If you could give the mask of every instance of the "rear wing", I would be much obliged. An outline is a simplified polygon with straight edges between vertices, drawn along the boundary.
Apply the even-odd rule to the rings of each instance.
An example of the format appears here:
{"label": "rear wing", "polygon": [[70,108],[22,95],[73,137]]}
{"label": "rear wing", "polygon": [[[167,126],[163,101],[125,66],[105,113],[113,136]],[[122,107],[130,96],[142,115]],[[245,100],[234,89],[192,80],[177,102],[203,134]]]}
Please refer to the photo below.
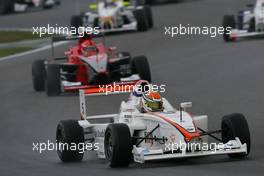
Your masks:
{"label": "rear wing", "polygon": [[[81,89],[79,90],[80,106],[80,112],[82,120],[87,118],[88,107],[87,109],[87,99],[85,99],[89,96],[100,95],[104,95],[121,94],[128,93],[132,92],[134,87],[138,80],[137,81],[133,81],[116,83],[104,85],[90,87],[85,89]],[[100,118],[104,118],[104,115],[103,117]],[[90,117],[89,118],[90,120]]]}

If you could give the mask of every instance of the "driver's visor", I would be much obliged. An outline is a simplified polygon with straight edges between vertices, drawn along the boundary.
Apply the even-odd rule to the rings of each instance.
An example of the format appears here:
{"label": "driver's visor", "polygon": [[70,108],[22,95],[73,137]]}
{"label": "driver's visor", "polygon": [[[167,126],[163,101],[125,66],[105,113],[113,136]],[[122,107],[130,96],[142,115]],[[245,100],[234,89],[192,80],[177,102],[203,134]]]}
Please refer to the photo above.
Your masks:
{"label": "driver's visor", "polygon": [[92,52],[96,51],[96,47],[85,47],[84,46],[83,51],[88,52]]}
{"label": "driver's visor", "polygon": [[148,107],[155,111],[160,110],[164,109],[163,108],[163,102],[162,101],[156,102],[152,102],[146,101],[148,102],[145,102]]}

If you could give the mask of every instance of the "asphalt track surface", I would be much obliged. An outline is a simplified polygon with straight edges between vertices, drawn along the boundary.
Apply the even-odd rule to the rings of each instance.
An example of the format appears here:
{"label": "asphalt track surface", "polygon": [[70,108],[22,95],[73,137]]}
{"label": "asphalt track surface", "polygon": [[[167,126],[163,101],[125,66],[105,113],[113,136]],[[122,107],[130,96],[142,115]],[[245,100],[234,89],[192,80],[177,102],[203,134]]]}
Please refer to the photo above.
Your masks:
{"label": "asphalt track surface", "polygon": [[[263,70],[264,63],[263,52],[264,40],[249,40],[232,43],[224,43],[220,36],[213,39],[206,36],[186,36],[173,39],[163,35],[165,25],[176,25],[180,23],[204,26],[220,25],[222,16],[227,13],[236,12],[250,2],[246,0],[202,0],[193,2],[160,5],[153,7],[155,22],[155,28],[149,32],[141,33],[133,33],[111,36],[106,40],[123,50],[129,51],[134,55],[145,55],[149,57],[154,83],[167,84],[165,96],[177,107],[181,101],[192,101],[194,106],[192,110],[192,114],[209,114],[210,129],[219,128],[222,116],[234,112],[241,112],[247,117],[251,132],[252,146],[250,156],[244,160],[232,160],[225,156],[221,156],[183,160],[174,160],[148,163],[143,165],[133,163],[129,168],[117,169],[112,169],[107,166],[105,161],[97,159],[94,154],[86,154],[83,163],[64,164],[60,162],[56,152],[46,152],[42,154],[32,150],[32,142],[38,142],[55,141],[56,124],[63,119],[79,119],[79,107],[78,96],[71,95],[49,98],[43,93],[33,92],[31,80],[31,64],[34,59],[50,57],[50,51],[44,51],[13,59],[0,62],[0,95],[1,99],[0,114],[0,176],[12,175],[27,176],[55,175],[60,176],[85,175],[121,175],[143,175],[148,176],[165,175],[190,175],[194,174],[201,175],[263,175],[264,169],[264,144],[263,140],[264,124],[263,108],[264,102],[263,89],[264,91]],[[50,21],[54,23],[58,20],[62,24],[68,24],[68,19],[72,6],[69,0],[64,2],[62,6],[55,10],[25,14],[17,14],[0,17],[0,26],[16,25],[23,28],[38,24],[45,24]],[[97,97],[90,97],[90,114],[117,113],[120,102],[126,95],[121,96]],[[57,48],[57,54],[61,53],[68,47],[61,46]],[[25,23],[21,23],[22,18],[29,18]],[[51,18],[54,14],[59,16]]]}

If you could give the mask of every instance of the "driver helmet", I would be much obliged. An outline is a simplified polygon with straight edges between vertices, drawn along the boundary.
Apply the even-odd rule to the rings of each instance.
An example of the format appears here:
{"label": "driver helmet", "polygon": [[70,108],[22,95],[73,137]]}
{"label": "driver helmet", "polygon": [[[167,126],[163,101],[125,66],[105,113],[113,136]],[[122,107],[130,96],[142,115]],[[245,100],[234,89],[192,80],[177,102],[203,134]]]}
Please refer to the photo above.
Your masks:
{"label": "driver helmet", "polygon": [[133,90],[132,94],[136,97],[142,97],[142,94],[149,91],[149,82],[144,80],[141,80],[137,82],[134,87]]}
{"label": "driver helmet", "polygon": [[96,46],[93,40],[86,40],[82,43],[81,44],[81,51],[83,55],[83,56],[88,57],[94,55],[95,55],[96,51]]}
{"label": "driver helmet", "polygon": [[152,112],[156,112],[161,111],[165,108],[163,108],[163,103],[161,95],[157,92],[151,91],[148,92],[143,94],[142,99],[142,105],[144,109],[144,110]]}

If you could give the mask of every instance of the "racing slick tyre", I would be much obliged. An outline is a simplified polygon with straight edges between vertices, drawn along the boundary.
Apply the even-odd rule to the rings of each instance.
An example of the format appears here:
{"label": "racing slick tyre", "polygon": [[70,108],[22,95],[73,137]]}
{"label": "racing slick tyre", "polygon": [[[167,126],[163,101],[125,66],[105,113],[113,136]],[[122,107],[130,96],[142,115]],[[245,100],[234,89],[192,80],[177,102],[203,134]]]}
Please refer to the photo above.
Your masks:
{"label": "racing slick tyre", "polygon": [[14,11],[14,2],[15,4],[14,0],[0,0],[0,14],[6,14],[10,13]]}
{"label": "racing slick tyre", "polygon": [[[56,138],[57,146],[62,147],[57,150],[57,153],[62,162],[78,162],[82,160],[83,158],[84,152],[77,148],[76,150],[71,150],[70,146],[74,145],[75,146],[79,146],[79,144],[84,144],[84,135],[83,128],[79,125],[77,120],[62,120],[64,121],[60,121],[57,127],[56,134]],[[61,146],[69,146],[67,147],[61,148],[63,147]]]}
{"label": "racing slick tyre", "polygon": [[149,28],[153,28],[154,24],[153,16],[151,7],[149,6],[145,6],[145,9],[148,21]]}
{"label": "racing slick tyre", "polygon": [[60,0],[56,0],[55,3],[57,6],[61,5],[61,1]]}
{"label": "racing slick tyre", "polygon": [[101,28],[99,25],[99,19],[100,18],[96,17],[93,22],[93,27],[97,27]]}
{"label": "racing slick tyre", "polygon": [[248,124],[246,119],[243,114],[236,113],[228,115],[227,115],[222,118],[222,122],[221,126],[222,132],[222,140],[224,144],[230,140],[234,140],[236,136],[237,137],[238,137],[242,144],[246,143],[247,145],[247,153],[229,154],[229,157],[234,158],[242,158],[246,156],[250,153],[250,144],[251,146],[250,134]]}
{"label": "racing slick tyre", "polygon": [[143,7],[142,9],[138,9],[134,11],[134,15],[137,21],[137,27],[138,31],[147,31],[149,27],[148,17],[147,16],[146,11]]}
{"label": "racing slick tyre", "polygon": [[42,0],[42,8],[45,9],[51,9],[53,6],[53,4],[47,4],[47,0]]}
{"label": "racing slick tyre", "polygon": [[110,162],[110,167],[127,167],[129,164],[132,158],[132,141],[130,132],[129,128],[126,124],[120,123],[117,123],[113,124],[109,124],[107,128],[105,133],[104,146],[106,159]]}
{"label": "racing slick tyre", "polygon": [[140,78],[147,81],[151,83],[151,74],[149,64],[147,58],[144,56],[136,56],[138,57],[134,57],[131,63],[131,68],[132,74],[139,74]]}
{"label": "racing slick tyre", "polygon": [[60,65],[52,64],[50,64],[49,66],[48,64],[47,71],[46,88],[46,92],[48,96],[56,96],[60,94],[61,92],[61,86],[60,69]]}
{"label": "racing slick tyre", "polygon": [[222,24],[225,30],[224,31],[223,37],[224,41],[229,42],[235,40],[231,38],[230,37],[230,31],[226,29],[229,28],[234,29],[236,27],[236,23],[234,15],[224,15]]}
{"label": "racing slick tyre", "polygon": [[155,2],[152,2],[156,0],[137,0],[136,3],[137,1],[137,5],[143,5],[148,4],[152,4]]}
{"label": "racing slick tyre", "polygon": [[248,32],[255,32],[256,31],[256,27],[255,23],[256,25],[255,21],[255,17],[251,18],[251,19],[249,23],[249,27]]}
{"label": "racing slick tyre", "polygon": [[75,15],[71,17],[71,26],[76,28],[76,29],[83,25],[81,16],[79,15]]}
{"label": "racing slick tyre", "polygon": [[42,60],[37,60],[33,62],[32,67],[32,78],[34,90],[38,92],[39,91],[45,91],[45,87],[46,73],[45,67],[44,60],[40,59]]}

